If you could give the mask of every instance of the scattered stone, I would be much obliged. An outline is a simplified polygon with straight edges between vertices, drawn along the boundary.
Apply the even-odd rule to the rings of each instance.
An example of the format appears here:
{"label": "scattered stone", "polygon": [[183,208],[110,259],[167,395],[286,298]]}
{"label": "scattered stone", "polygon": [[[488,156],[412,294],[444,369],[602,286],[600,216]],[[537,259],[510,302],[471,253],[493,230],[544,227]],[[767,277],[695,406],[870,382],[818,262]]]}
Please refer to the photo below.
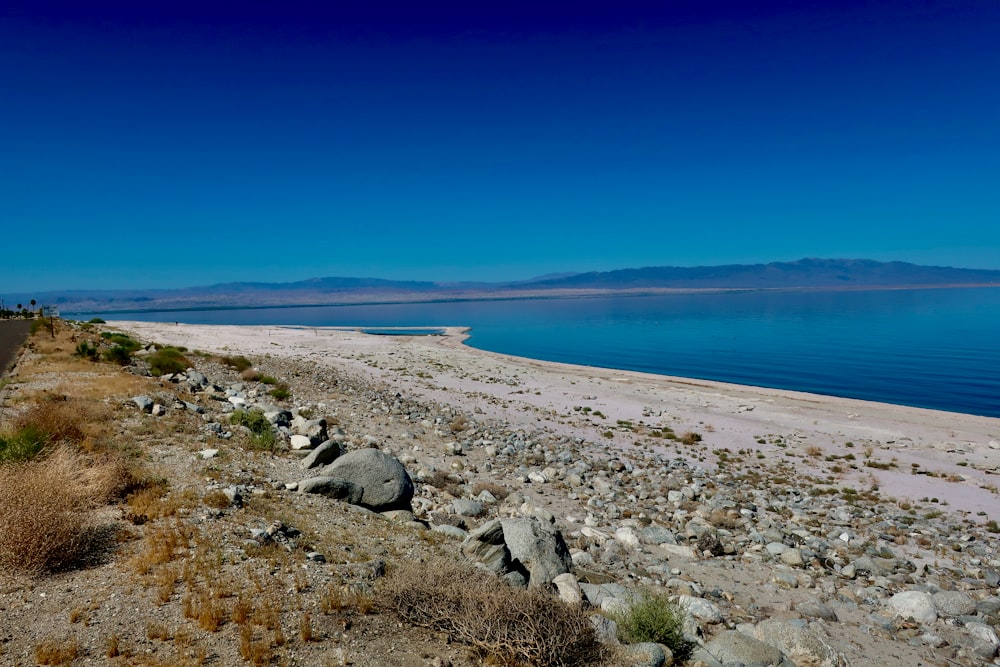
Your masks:
{"label": "scattered stone", "polygon": [[555,576],[552,582],[555,586],[558,592],[560,599],[569,604],[577,604],[581,603],[583,598],[581,588],[576,576],[571,573],[565,573]]}
{"label": "scattered stone", "polygon": [[152,411],[154,405],[154,401],[150,397],[143,395],[132,397],[131,401],[142,411],[148,413]]}

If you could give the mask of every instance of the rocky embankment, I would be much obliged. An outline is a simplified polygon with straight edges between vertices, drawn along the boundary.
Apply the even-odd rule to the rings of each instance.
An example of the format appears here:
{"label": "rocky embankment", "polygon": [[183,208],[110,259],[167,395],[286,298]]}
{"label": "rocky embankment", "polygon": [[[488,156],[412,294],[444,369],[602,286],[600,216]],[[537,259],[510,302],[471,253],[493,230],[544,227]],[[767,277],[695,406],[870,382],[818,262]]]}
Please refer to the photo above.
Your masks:
{"label": "rocky embankment", "polygon": [[[565,600],[586,604],[604,641],[616,643],[613,621],[598,612],[614,612],[646,590],[667,591],[686,610],[685,636],[697,646],[688,664],[714,666],[997,665],[1000,577],[997,526],[957,514],[931,497],[921,502],[886,498],[874,482],[865,486],[818,476],[790,461],[737,451],[710,463],[649,448],[531,427],[531,416],[470,414],[450,402],[416,397],[378,377],[338,372],[326,366],[276,355],[258,359],[260,370],[289,384],[292,400],[275,402],[260,383],[236,379],[232,370],[208,360],[197,360],[198,369],[163,378],[160,394],[134,397],[135,409],[163,417],[174,411],[198,411],[206,444],[200,456],[214,458],[241,427],[229,423],[235,410],[261,410],[285,454],[278,455],[271,476],[225,489],[230,497],[261,492],[292,495],[315,494],[326,503],[346,503],[391,519],[400,529],[437,534],[449,548],[516,586],[546,587]],[[661,647],[643,645],[625,649],[630,664],[661,665],[673,660]],[[310,552],[309,559],[321,562],[330,554]]]}

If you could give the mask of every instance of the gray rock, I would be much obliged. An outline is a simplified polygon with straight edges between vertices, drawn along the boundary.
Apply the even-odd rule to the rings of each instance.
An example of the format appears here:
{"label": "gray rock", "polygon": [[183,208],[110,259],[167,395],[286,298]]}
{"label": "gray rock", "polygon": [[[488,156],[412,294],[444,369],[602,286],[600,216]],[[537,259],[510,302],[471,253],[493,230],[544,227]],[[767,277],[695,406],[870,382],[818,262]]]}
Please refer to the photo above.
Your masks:
{"label": "gray rock", "polygon": [[602,644],[615,646],[620,643],[617,636],[617,624],[613,620],[602,614],[593,614],[588,618],[594,627],[597,638]]}
{"label": "gray rock", "polygon": [[789,548],[781,553],[778,557],[781,562],[791,567],[802,567],[804,564],[802,553],[798,548]]}
{"label": "gray rock", "polygon": [[640,539],[645,544],[657,545],[664,544],[676,544],[677,540],[675,534],[667,528],[660,526],[650,526],[640,531]]}
{"label": "gray rock", "polygon": [[296,451],[309,450],[314,446],[312,440],[307,436],[296,434],[292,434],[289,439],[289,445],[292,450]]}
{"label": "gray rock", "polygon": [[548,523],[532,519],[502,519],[503,536],[513,563],[520,563],[529,574],[529,587],[548,586],[557,575],[569,572],[572,566],[572,560],[567,546],[560,532]]}
{"label": "gray rock", "polygon": [[700,621],[713,624],[721,623],[724,618],[721,609],[714,603],[708,600],[702,598],[686,595],[680,595],[676,597],[676,602],[689,614]]}
{"label": "gray rock", "polygon": [[791,622],[767,620],[756,625],[754,629],[754,637],[782,651],[796,664],[805,664],[815,667],[849,667],[849,663],[843,653],[832,646],[828,639],[813,629]]}
{"label": "gray rock", "polygon": [[483,504],[479,501],[460,498],[452,499],[452,508],[455,513],[463,516],[472,517],[477,517],[483,514],[484,510]]}
{"label": "gray rock", "polygon": [[363,489],[362,498],[356,504],[378,511],[409,508],[414,491],[412,480],[401,463],[390,455],[377,449],[361,449],[346,453],[322,469],[322,475],[342,479]]}
{"label": "gray rock", "polygon": [[912,618],[917,622],[923,624],[933,623],[937,617],[936,608],[932,596],[928,593],[921,591],[907,591],[896,594],[888,600],[888,604],[895,614],[904,618]]}
{"label": "gray rock", "polygon": [[835,611],[824,603],[814,599],[809,599],[796,603],[793,607],[802,617],[820,619],[830,622],[836,622],[839,620]]}
{"label": "gray rock", "polygon": [[932,598],[937,612],[941,615],[954,617],[959,616],[972,615],[976,613],[976,603],[968,594],[961,591],[943,591],[933,594]]}
{"label": "gray rock", "polygon": [[302,436],[308,437],[313,447],[317,446],[329,439],[327,431],[327,423],[325,419],[320,419],[308,420],[296,415],[291,423],[291,428],[294,434]]}
{"label": "gray rock", "polygon": [[209,384],[209,382],[206,376],[200,372],[192,369],[190,369],[186,372],[187,382],[192,388],[199,390]]}
{"label": "gray rock", "polygon": [[305,469],[309,469],[330,464],[343,454],[342,446],[339,443],[332,440],[327,440],[311,451],[301,462],[301,466]]}
{"label": "gray rock", "polygon": [[658,644],[650,642],[645,642],[629,645],[625,645],[620,648],[619,653],[623,664],[629,667],[662,667],[673,664],[673,656],[668,662],[667,657],[668,649]]}
{"label": "gray rock", "polygon": [[984,623],[970,622],[965,625],[971,639],[973,651],[979,656],[987,659],[992,658],[1000,647],[1000,640],[992,627]]}
{"label": "gray rock", "polygon": [[144,412],[151,413],[154,403],[150,397],[143,395],[132,397],[131,402]]}
{"label": "gray rock", "polygon": [[432,528],[433,531],[441,533],[457,539],[464,540],[468,535],[467,531],[452,525],[446,524],[441,524],[439,525],[434,525]]}
{"label": "gray rock", "polygon": [[485,569],[501,576],[512,570],[512,563],[510,553],[505,544],[503,528],[499,519],[484,524],[470,534],[463,543],[462,549],[465,556]]}
{"label": "gray rock", "polygon": [[342,500],[351,504],[360,504],[364,492],[362,488],[344,479],[327,476],[320,476],[301,480],[298,484],[298,492],[303,493],[323,495],[338,500]]}
{"label": "gray rock", "polygon": [[560,599],[569,604],[578,604],[582,602],[582,591],[576,576],[571,573],[565,573],[557,576],[553,579],[553,583],[557,589]]}
{"label": "gray rock", "polygon": [[[702,653],[717,665],[724,667],[795,667],[794,663],[790,660],[777,648],[752,637],[736,631],[727,631],[710,642],[701,650],[694,653],[693,660],[702,658]],[[709,664],[714,664],[708,660],[703,660]]]}

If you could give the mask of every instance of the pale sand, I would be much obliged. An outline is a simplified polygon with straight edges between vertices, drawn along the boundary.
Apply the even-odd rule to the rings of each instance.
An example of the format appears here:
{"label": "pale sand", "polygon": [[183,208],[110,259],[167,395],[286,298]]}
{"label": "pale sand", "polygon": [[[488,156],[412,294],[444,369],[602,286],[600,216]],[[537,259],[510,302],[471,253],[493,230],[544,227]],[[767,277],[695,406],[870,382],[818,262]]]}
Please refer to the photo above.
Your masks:
{"label": "pale sand", "polygon": [[[794,453],[787,461],[825,477],[838,462],[824,461],[825,456],[854,454],[856,467],[837,474],[841,484],[867,487],[875,483],[886,496],[902,499],[937,498],[949,504],[943,510],[1000,515],[1000,419],[764,388],[540,361],[477,350],[464,345],[465,329],[449,328],[444,336],[374,336],[340,328],[178,325],[163,323],[112,322],[145,340],[221,354],[268,355],[292,358],[333,368],[389,386],[404,394],[421,397],[508,422],[511,427],[565,434],[616,447],[633,447],[638,437],[629,431],[615,428],[618,420],[700,433],[709,450],[752,450],[751,461],[760,453],[772,462]],[[686,456],[699,449],[672,443],[654,446]],[[605,418],[591,418],[573,408],[579,406],[602,412]],[[863,465],[866,460],[896,466],[886,471]],[[913,463],[937,476],[910,474]],[[786,447],[772,445],[775,436],[783,437]],[[712,465],[716,459],[709,455],[704,465]],[[802,456],[810,446],[820,450]],[[614,429],[612,439],[602,434]]]}

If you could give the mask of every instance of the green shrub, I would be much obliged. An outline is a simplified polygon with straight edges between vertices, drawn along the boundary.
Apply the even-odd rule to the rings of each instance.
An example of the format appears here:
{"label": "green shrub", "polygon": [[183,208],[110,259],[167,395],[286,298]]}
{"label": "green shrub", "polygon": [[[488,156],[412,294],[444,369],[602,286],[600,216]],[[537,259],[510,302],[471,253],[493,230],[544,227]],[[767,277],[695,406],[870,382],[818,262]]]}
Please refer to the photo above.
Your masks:
{"label": "green shrub", "polygon": [[261,375],[258,379],[259,382],[266,385],[276,385],[279,381],[275,377],[267,375]]}
{"label": "green shrub", "polygon": [[101,337],[106,340],[111,344],[115,346],[119,346],[124,348],[130,353],[135,351],[141,348],[141,344],[128,336],[124,334],[107,332],[102,332]]}
{"label": "green shrub", "polygon": [[237,410],[230,414],[230,423],[234,425],[243,425],[251,431],[251,437],[248,444],[251,449],[272,450],[276,447],[277,439],[266,416],[259,410]]}
{"label": "green shrub", "polygon": [[124,366],[131,363],[131,352],[128,348],[121,345],[115,345],[104,352],[103,355],[106,360]]}
{"label": "green shrub", "polygon": [[285,400],[291,396],[291,392],[287,384],[283,383],[279,383],[275,388],[268,392],[270,396],[278,400]]}
{"label": "green shrub", "polygon": [[241,372],[251,367],[252,363],[245,356],[239,355],[234,356],[225,356],[220,360],[223,364],[233,368],[237,371]]}
{"label": "green shrub", "polygon": [[106,324],[105,320],[102,319],[98,317],[94,317],[87,321],[87,324]]}
{"label": "green shrub", "polygon": [[150,371],[152,375],[157,377],[166,374],[177,373],[182,372],[192,365],[190,361],[184,357],[179,349],[171,347],[164,347],[151,354],[147,359],[150,366]]}
{"label": "green shrub", "polygon": [[97,347],[93,345],[88,341],[82,341],[77,344],[74,354],[76,356],[85,359],[89,359],[93,361],[97,361],[99,357],[99,353]]}
{"label": "green shrub", "polygon": [[645,592],[631,606],[612,616],[618,626],[618,635],[620,640],[626,643],[655,642],[669,647],[678,661],[686,660],[693,649],[693,645],[683,635],[685,612],[676,602],[671,601],[667,595]]}
{"label": "green shrub", "polygon": [[0,463],[6,463],[24,461],[33,458],[43,450],[49,440],[48,434],[34,424],[29,424],[8,435],[0,435]]}

